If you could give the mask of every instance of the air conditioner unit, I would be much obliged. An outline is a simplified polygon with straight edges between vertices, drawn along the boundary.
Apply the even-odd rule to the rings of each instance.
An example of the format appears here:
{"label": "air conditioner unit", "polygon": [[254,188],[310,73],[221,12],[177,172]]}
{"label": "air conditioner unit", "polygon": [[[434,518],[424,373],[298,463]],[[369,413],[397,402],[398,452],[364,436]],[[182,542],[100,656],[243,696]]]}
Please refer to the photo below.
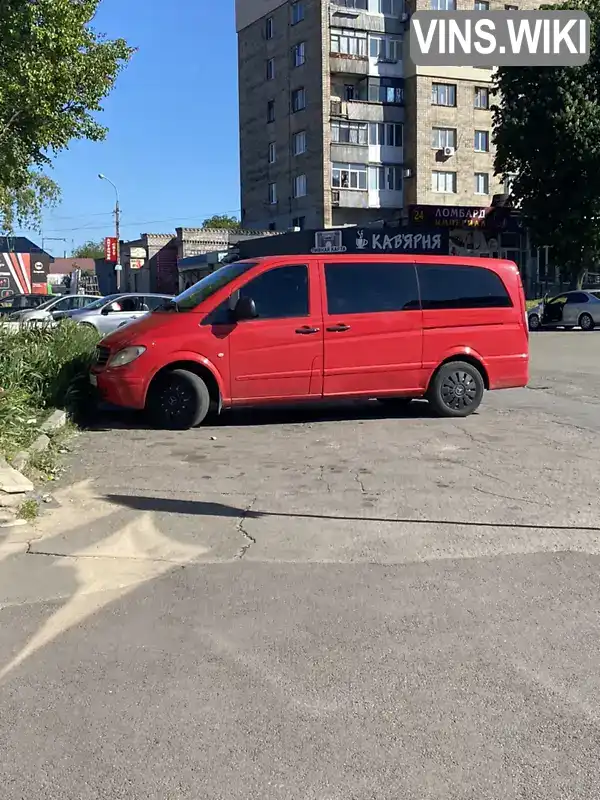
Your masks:
{"label": "air conditioner unit", "polygon": [[409,13],[405,12],[401,14],[401,21],[404,22],[408,21],[409,19]]}
{"label": "air conditioner unit", "polygon": [[407,179],[412,177],[412,169],[410,168],[404,168],[403,172],[403,176],[406,180]]}
{"label": "air conditioner unit", "polygon": [[444,157],[450,157],[454,155],[455,153],[455,148],[453,147],[444,147],[443,149],[443,153]]}

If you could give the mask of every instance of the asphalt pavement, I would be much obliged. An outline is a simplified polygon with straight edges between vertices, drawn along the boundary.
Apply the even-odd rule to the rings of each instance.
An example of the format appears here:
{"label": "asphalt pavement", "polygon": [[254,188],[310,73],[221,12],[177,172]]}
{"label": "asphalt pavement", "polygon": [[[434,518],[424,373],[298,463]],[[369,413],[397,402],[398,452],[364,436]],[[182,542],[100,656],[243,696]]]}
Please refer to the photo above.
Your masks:
{"label": "asphalt pavement", "polygon": [[2,800],[248,800],[506,800],[596,800],[600,794],[599,556],[600,552],[600,332],[542,332],[531,336],[532,372],[529,389],[487,393],[479,413],[465,420],[439,420],[417,401],[406,413],[391,414],[375,402],[230,413],[216,424],[187,433],[148,431],[137,416],[110,415],[75,441],[67,473],[36,526],[0,530],[0,781]]}

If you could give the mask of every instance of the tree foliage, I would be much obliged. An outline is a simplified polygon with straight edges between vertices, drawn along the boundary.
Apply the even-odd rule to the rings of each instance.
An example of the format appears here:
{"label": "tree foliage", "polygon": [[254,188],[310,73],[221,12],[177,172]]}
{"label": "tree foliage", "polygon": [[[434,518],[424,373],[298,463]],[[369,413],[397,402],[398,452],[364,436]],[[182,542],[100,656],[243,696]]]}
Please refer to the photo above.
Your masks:
{"label": "tree foliage", "polygon": [[90,240],[81,245],[73,250],[72,255],[73,258],[84,258],[103,259],[105,255],[104,245],[104,241],[96,242]]}
{"label": "tree foliage", "polygon": [[202,224],[202,229],[240,229],[240,222],[236,217],[224,215],[214,215],[209,218],[204,220]]}
{"label": "tree foliage", "polygon": [[60,194],[57,185],[42,172],[51,165],[52,159],[74,139],[103,140],[107,131],[93,116],[102,109],[101,102],[111,90],[120,71],[133,53],[124,40],[108,40],[90,26],[100,0],[1,0],[0,5],[0,228],[6,231],[38,221],[43,206],[55,202]]}
{"label": "tree foliage", "polygon": [[493,107],[496,151],[495,174],[511,177],[511,194],[522,213],[537,246],[550,246],[556,264],[564,269],[564,278],[579,287],[586,270],[600,265],[600,3],[596,0],[575,0],[561,5],[542,7],[557,10],[578,9],[587,12],[591,21],[591,57],[586,65],[575,67],[507,67],[499,69],[496,82],[497,104]]}

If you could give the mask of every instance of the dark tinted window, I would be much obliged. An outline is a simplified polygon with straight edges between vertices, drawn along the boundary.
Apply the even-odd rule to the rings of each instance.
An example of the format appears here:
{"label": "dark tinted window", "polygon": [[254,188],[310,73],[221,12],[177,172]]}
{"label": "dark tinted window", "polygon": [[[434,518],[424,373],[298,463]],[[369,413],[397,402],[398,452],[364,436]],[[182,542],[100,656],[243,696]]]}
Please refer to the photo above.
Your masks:
{"label": "dark tinted window", "polygon": [[446,265],[418,265],[418,272],[423,309],[458,309],[512,307],[512,302],[500,277],[490,270],[480,267]]}
{"label": "dark tinted window", "polygon": [[167,303],[167,298],[156,296],[143,296],[143,302],[151,312]]}
{"label": "dark tinted window", "polygon": [[303,317],[309,314],[308,267],[299,265],[281,267],[270,270],[256,277],[240,289],[240,296],[247,296],[254,300],[259,319],[269,319]]}
{"label": "dark tinted window", "polygon": [[419,310],[418,290],[414,265],[389,262],[366,262],[362,263],[330,263],[325,265],[328,314],[335,315],[411,310]]}
{"label": "dark tinted window", "polygon": [[585,293],[581,292],[575,292],[568,295],[566,303],[571,304],[579,304],[589,302],[588,297]]}

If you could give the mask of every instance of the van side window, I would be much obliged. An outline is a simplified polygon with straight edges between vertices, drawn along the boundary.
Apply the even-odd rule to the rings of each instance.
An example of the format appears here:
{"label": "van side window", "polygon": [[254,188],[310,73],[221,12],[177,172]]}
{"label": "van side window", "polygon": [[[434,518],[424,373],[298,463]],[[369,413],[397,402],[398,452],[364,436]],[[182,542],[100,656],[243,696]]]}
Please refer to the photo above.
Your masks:
{"label": "van side window", "polygon": [[329,315],[336,315],[416,310],[420,309],[415,268],[412,263],[384,262],[340,263],[325,263],[325,273],[327,293],[327,309]]}
{"label": "van side window", "polygon": [[276,319],[305,317],[309,315],[309,296],[308,267],[304,265],[294,265],[275,268],[263,273],[250,281],[240,289],[240,296],[247,296],[254,300],[259,319]]}
{"label": "van side window", "polygon": [[512,307],[512,301],[500,277],[494,272],[485,268],[456,265],[432,265],[418,265],[417,269],[419,280],[422,306],[424,310],[490,308],[501,308]]}

